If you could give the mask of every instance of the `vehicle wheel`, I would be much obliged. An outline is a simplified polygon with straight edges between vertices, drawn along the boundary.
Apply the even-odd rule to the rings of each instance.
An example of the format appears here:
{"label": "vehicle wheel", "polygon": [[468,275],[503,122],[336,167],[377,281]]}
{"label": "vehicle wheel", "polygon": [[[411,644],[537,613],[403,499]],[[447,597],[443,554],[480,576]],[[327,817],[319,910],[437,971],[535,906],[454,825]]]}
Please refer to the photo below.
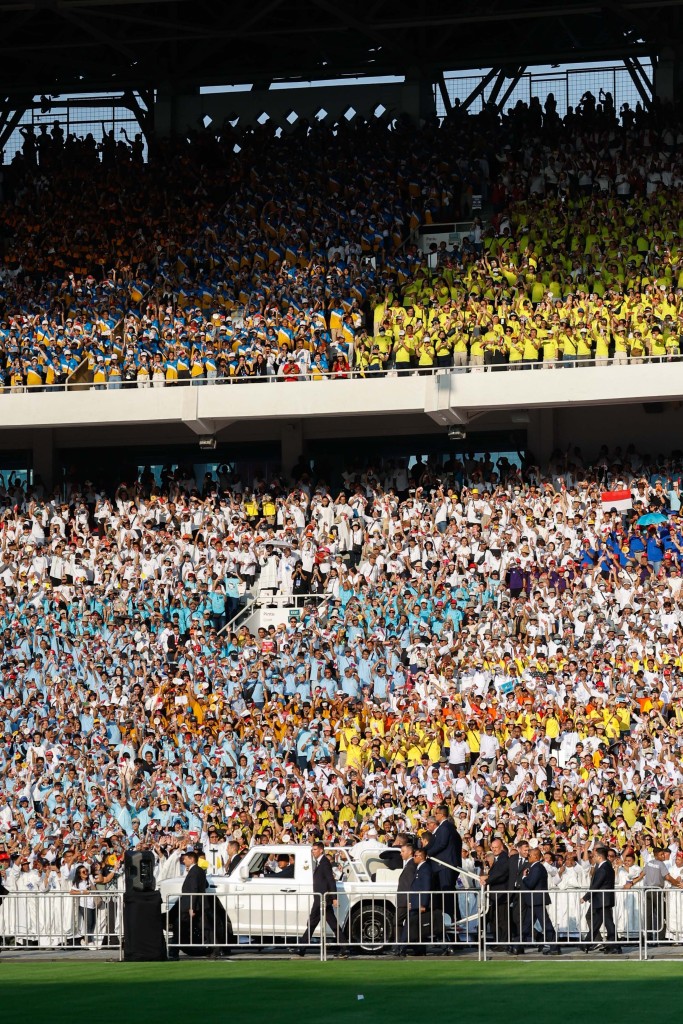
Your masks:
{"label": "vehicle wheel", "polygon": [[350,937],[353,944],[359,944],[361,949],[365,952],[377,953],[393,944],[395,931],[395,913],[391,906],[380,903],[369,905],[362,905],[353,912]]}

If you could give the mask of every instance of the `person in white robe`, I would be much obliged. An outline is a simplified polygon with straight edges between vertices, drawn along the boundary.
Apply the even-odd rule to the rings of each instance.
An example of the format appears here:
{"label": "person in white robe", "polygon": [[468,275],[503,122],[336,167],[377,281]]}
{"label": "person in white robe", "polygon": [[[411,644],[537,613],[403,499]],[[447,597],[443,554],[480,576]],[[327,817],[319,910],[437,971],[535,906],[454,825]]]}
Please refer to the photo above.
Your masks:
{"label": "person in white robe", "polygon": [[588,886],[589,872],[587,865],[580,861],[575,850],[567,846],[564,863],[558,870],[558,891],[555,903],[555,923],[557,932],[566,938],[573,939],[580,938],[584,929],[585,907],[582,903],[582,898]]}
{"label": "person in white robe", "polygon": [[675,942],[683,942],[683,849],[675,852],[674,862],[669,868],[669,876],[680,881],[678,887],[667,881],[665,884],[666,894],[666,938]]}
{"label": "person in white robe", "polygon": [[628,851],[623,854],[622,862],[618,868],[616,874],[615,888],[617,891],[615,897],[615,911],[614,916],[616,932],[619,939],[630,940],[637,940],[640,932],[640,885],[635,880],[640,877],[641,869],[637,864],[635,855]]}
{"label": "person in white robe", "polygon": [[31,865],[29,858],[22,856],[8,874],[7,889],[20,898],[8,900],[12,908],[11,925],[16,943],[23,945],[39,943],[40,934],[40,905],[45,889],[44,881],[39,871]]}

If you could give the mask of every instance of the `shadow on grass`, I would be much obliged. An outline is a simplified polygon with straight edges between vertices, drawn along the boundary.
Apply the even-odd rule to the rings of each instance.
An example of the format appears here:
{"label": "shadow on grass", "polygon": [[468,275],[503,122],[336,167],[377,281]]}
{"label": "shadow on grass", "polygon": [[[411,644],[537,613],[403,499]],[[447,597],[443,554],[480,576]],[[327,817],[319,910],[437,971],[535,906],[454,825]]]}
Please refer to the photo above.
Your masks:
{"label": "shadow on grass", "polygon": [[306,1024],[323,1020],[326,1024],[394,1024],[399,1020],[421,1019],[435,1011],[447,1013],[449,1021],[462,1018],[477,1024],[500,1020],[508,1024],[562,1020],[563,1024],[587,1024],[646,1016],[660,1024],[680,1024],[680,986],[683,975],[683,963],[550,963],[481,964],[454,960],[418,963],[379,960],[328,964],[288,962],[141,964],[1,964],[2,1019],[9,1024],[24,1018],[49,1020],[53,1024],[89,1020],[102,1024],[187,1024],[203,1019],[242,1024],[268,1021],[274,1024]]}

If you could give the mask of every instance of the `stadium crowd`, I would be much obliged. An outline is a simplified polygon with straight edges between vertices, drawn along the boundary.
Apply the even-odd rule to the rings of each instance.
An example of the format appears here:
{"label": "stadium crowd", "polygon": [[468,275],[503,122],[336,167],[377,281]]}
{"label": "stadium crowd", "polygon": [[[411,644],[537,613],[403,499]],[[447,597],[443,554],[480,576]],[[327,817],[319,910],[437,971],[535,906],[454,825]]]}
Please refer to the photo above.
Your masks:
{"label": "stadium crowd", "polygon": [[[630,446],[586,460],[578,449],[556,454],[548,467],[479,459],[358,463],[330,482],[301,465],[292,478],[240,480],[222,470],[198,482],[190,469],[123,482],[113,494],[86,478],[53,495],[10,479],[0,484],[0,875],[10,893],[78,895],[84,936],[93,938],[95,891],[119,885],[124,850],[151,849],[161,865],[196,843],[209,870],[220,874],[249,843],[323,840],[328,847],[427,833],[432,810],[444,804],[460,835],[468,871],[486,876],[498,843],[540,850],[551,886],[585,889],[594,852],[604,846],[622,887],[660,882],[678,889],[683,871],[682,453],[652,457]],[[606,99],[558,118],[550,101],[506,114],[454,115],[441,126],[320,125],[276,139],[269,128],[196,133],[187,142],[154,140],[144,165],[138,143],[65,139],[58,128],[30,137],[6,172],[0,222],[5,257],[0,282],[0,383],[6,391],[61,385],[87,361],[94,388],[141,387],[276,377],[291,380],[419,370],[676,358],[683,310],[680,128],[666,110],[616,112]],[[493,212],[460,246],[436,248],[427,260],[406,238],[419,223],[470,216],[478,194]],[[267,628],[228,627],[245,592],[291,597],[289,621]],[[634,905],[620,894],[618,934],[632,934]],[[666,920],[670,937],[683,938],[677,900]]]}
{"label": "stadium crowd", "polygon": [[[585,886],[588,855],[600,843],[610,850],[622,881],[639,881],[648,864],[663,857],[674,882],[683,863],[683,733],[681,640],[683,543],[680,452],[653,460],[630,446],[585,461],[578,449],[556,454],[548,467],[472,458],[352,465],[339,481],[327,482],[300,466],[293,479],[256,480],[249,487],[223,471],[198,483],[190,471],[166,472],[160,486],[148,472],[109,495],[88,479],[61,495],[4,487],[0,539],[0,865],[7,890],[21,892],[69,891],[77,868],[103,885],[115,883],[124,849],[152,849],[161,863],[191,842],[201,845],[209,869],[220,872],[248,843],[306,841],[321,835],[328,847],[376,837],[391,845],[398,832],[424,833],[432,808],[444,802],[462,838],[464,863],[482,872],[494,840],[539,846],[552,883]],[[224,628],[243,588],[300,598],[287,622],[267,629]],[[631,492],[620,512],[602,494]]]}
{"label": "stadium crowd", "polygon": [[[616,113],[608,94],[599,104],[589,94],[561,120],[552,101],[516,106],[502,118],[487,108],[475,117],[456,110],[441,124],[416,128],[405,122],[300,125],[278,138],[268,125],[195,132],[184,140],[150,140],[148,163],[141,163],[138,138],[129,145],[106,134],[99,152],[93,138],[65,137],[59,124],[37,136],[25,129],[24,145],[6,169],[0,227],[5,252],[0,282],[0,383],[5,391],[63,385],[79,366],[89,372],[96,388],[142,387],[275,377],[291,380],[427,370],[436,367],[527,366],[537,362],[637,362],[678,357],[682,305],[680,118],[666,107]],[[461,244],[442,245],[426,256],[408,238],[419,225],[474,217],[472,229]],[[485,225],[474,215],[477,196],[492,213]]]}

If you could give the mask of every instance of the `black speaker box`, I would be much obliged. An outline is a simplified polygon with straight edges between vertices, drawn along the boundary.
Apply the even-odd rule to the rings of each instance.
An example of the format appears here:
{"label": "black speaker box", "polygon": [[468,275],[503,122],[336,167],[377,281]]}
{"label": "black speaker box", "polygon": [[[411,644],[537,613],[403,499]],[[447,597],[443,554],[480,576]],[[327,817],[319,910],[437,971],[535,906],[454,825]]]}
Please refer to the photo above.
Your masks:
{"label": "black speaker box", "polygon": [[153,854],[149,851],[126,852],[124,860],[125,893],[138,892],[153,892],[156,888],[154,873],[155,860]]}
{"label": "black speaker box", "polygon": [[161,894],[157,891],[148,892],[142,891],[132,891],[124,895],[123,917],[124,935],[124,961],[165,961],[167,957],[166,945],[164,937]]}

